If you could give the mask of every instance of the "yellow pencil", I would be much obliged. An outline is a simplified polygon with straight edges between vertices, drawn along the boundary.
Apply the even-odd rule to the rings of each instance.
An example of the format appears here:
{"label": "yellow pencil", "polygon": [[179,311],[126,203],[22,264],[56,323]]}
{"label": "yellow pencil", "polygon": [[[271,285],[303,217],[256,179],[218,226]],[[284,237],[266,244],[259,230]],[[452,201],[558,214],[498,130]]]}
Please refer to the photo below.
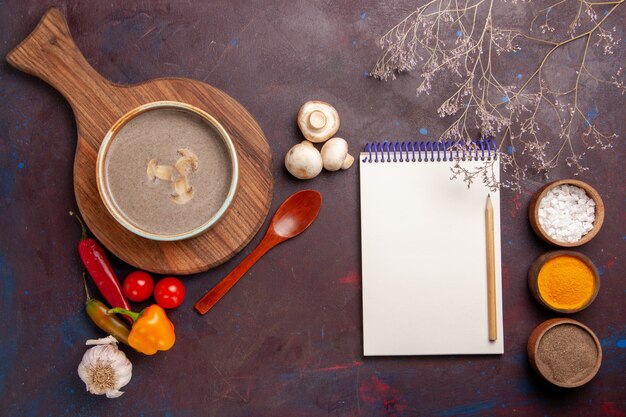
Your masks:
{"label": "yellow pencil", "polygon": [[494,230],[494,218],[492,202],[488,194],[485,213],[486,225],[486,239],[487,261],[488,298],[488,310],[489,340],[494,342],[497,338],[496,307],[495,270]]}

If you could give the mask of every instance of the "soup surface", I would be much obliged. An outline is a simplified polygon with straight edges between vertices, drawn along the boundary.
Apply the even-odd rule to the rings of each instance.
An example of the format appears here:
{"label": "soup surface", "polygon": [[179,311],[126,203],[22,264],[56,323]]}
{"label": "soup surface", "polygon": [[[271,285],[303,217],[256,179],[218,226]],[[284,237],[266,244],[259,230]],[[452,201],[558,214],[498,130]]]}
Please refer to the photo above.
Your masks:
{"label": "soup surface", "polygon": [[[228,194],[232,178],[232,164],[227,146],[217,130],[200,116],[184,110],[158,108],[139,114],[126,123],[113,138],[104,162],[105,180],[113,202],[129,223],[146,232],[161,235],[173,235],[191,231],[207,223],[223,204]],[[182,176],[174,167],[182,156],[180,150],[186,149],[197,156],[197,166],[185,175],[192,198],[181,204],[175,184]],[[150,178],[147,165],[154,159],[159,166],[172,167],[172,179]]]}

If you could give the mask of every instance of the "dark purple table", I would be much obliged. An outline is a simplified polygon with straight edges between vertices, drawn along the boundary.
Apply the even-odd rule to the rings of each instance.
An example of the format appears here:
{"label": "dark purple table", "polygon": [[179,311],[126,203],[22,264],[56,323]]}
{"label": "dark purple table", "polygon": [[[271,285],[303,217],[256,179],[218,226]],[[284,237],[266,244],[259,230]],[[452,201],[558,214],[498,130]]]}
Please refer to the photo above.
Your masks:
{"label": "dark purple table", "polygon": [[[589,152],[584,162],[591,168],[579,177],[597,187],[606,204],[606,223],[597,238],[579,250],[594,260],[602,275],[602,288],[592,307],[572,316],[591,327],[601,340],[605,359],[597,377],[584,387],[570,391],[556,389],[534,375],[527,362],[526,341],[534,326],[556,315],[540,307],[527,292],[526,273],[531,261],[550,248],[534,235],[526,218],[529,198],[545,181],[536,177],[525,182],[521,195],[504,189],[502,215],[505,352],[503,356],[368,358],[362,357],[358,167],[339,173],[325,173],[308,183],[288,176],[281,163],[287,150],[301,139],[294,120],[300,105],[308,99],[322,99],[334,104],[342,117],[341,136],[347,138],[354,154],[370,139],[431,138],[447,125],[435,114],[435,98],[419,101],[414,94],[418,79],[414,73],[387,84],[365,77],[377,57],[376,39],[411,10],[415,2],[328,3],[319,1],[235,2],[131,2],[116,0],[60,3],[77,43],[91,64],[107,78],[124,84],[165,76],[183,76],[203,80],[231,94],[253,113],[268,137],[274,156],[275,193],[271,214],[288,195],[303,188],[317,188],[325,199],[319,220],[304,235],[273,250],[208,314],[201,318],[192,308],[194,302],[237,264],[260,241],[260,235],[236,257],[221,267],[184,279],[188,295],[185,305],[170,313],[179,337],[173,350],[150,357],[127,351],[135,373],[122,398],[112,400],[87,394],[76,372],[87,339],[102,336],[83,313],[84,295],[80,278],[82,267],[76,252],[79,229],[66,212],[76,207],[71,183],[76,131],[70,107],[51,87],[2,63],[0,75],[0,232],[0,414],[8,416],[423,416],[575,416],[626,416],[626,351],[624,255],[625,237],[623,146],[624,96],[613,89],[602,89],[585,101],[598,126],[618,133],[613,150]],[[32,30],[48,5],[32,0],[6,0],[0,22],[2,57]],[[527,77],[537,50],[521,50],[517,72]],[[618,10],[613,20],[616,39],[624,39],[625,10]],[[622,44],[608,66],[624,65],[624,48]],[[571,177],[571,170],[561,163],[551,178]],[[133,269],[114,259],[115,266],[123,277]],[[542,134],[554,135],[554,128],[548,125]]]}

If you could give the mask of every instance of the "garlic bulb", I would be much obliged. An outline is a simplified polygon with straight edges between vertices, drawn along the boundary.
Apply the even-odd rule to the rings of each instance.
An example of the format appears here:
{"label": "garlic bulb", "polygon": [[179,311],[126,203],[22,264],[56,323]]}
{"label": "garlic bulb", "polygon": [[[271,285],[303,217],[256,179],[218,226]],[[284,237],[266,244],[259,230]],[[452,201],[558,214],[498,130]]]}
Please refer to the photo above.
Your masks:
{"label": "garlic bulb", "polygon": [[131,380],[132,374],[132,365],[124,353],[117,348],[118,341],[111,335],[105,338],[88,340],[85,345],[98,345],[87,350],[84,355],[81,362],[78,367],[78,373],[83,382],[86,384],[86,388],[90,393],[98,395],[106,394],[107,398],[117,398],[124,393],[118,390],[126,385]]}

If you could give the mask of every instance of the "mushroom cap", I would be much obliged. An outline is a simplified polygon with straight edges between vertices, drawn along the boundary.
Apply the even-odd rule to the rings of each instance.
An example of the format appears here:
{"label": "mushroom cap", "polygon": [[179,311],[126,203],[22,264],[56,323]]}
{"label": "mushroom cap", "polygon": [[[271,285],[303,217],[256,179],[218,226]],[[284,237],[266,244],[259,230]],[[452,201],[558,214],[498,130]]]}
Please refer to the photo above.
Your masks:
{"label": "mushroom cap", "polygon": [[336,171],[341,169],[348,154],[348,143],[342,138],[336,137],[327,141],[323,146],[321,150],[321,154],[325,170]]}
{"label": "mushroom cap", "polygon": [[319,143],[324,142],[330,138],[338,131],[340,124],[339,116],[335,108],[326,102],[314,100],[305,102],[300,109],[297,118],[297,122],[300,129],[305,138],[312,142]]}
{"label": "mushroom cap", "polygon": [[309,179],[313,178],[319,174],[324,166],[320,152],[308,141],[304,141],[294,146],[288,151],[285,157],[285,167],[294,177],[301,179]]}

